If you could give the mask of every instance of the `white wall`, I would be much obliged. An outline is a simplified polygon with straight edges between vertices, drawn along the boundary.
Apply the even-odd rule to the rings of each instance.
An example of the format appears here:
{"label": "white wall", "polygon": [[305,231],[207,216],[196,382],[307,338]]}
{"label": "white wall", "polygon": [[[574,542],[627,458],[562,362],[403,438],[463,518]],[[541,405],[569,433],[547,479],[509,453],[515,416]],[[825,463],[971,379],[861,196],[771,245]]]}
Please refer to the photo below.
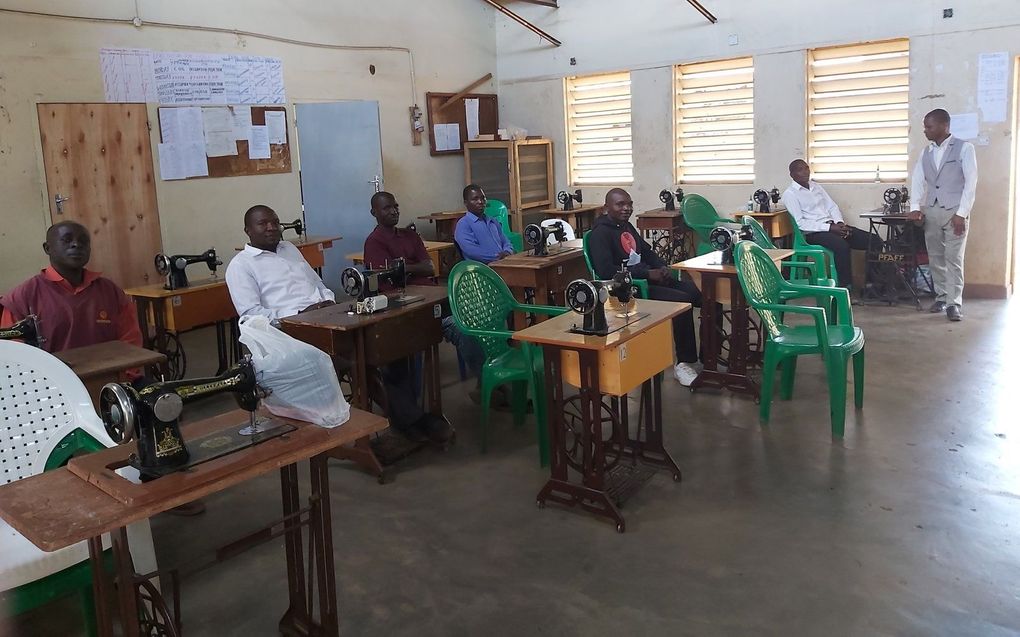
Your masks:
{"label": "white wall", "polygon": [[[462,157],[430,157],[426,138],[422,146],[412,146],[408,110],[412,100],[407,53],[335,51],[225,34],[147,26],[134,27],[0,13],[0,191],[3,195],[0,229],[0,294],[46,264],[40,247],[49,216],[36,112],[37,102],[102,102],[103,94],[98,55],[100,47],[133,47],[163,50],[278,56],[282,58],[289,111],[293,118],[294,103],[354,99],[379,100],[386,187],[399,197],[405,222],[417,215],[457,207],[463,185]],[[370,2],[326,2],[262,0],[138,0],[142,22],[161,22],[229,28],[322,43],[411,48],[417,74],[417,103],[423,107],[425,91],[452,92],[496,68],[493,11],[476,0],[431,0],[426,3],[385,0]],[[241,227],[241,213],[254,202],[273,205],[287,221],[300,211],[297,165],[291,174],[159,182],[156,187],[165,250],[188,253],[214,246],[226,258],[245,240]],[[134,0],[22,0],[0,2],[0,8],[130,19],[136,14]],[[356,251],[362,246],[341,245],[333,249]],[[155,105],[149,105],[150,121],[155,122]],[[376,65],[376,75],[369,75],[369,64]],[[495,91],[492,83],[477,90]],[[153,131],[153,156],[158,133]]]}
{"label": "white wall", "polygon": [[[979,53],[1004,51],[1020,56],[1020,1],[1004,0],[958,3],[951,19],[942,19],[942,9],[955,3],[929,0],[863,0],[853,3],[786,0],[771,3],[752,0],[707,0],[703,3],[720,19],[714,26],[681,0],[646,0],[624,3],[611,0],[563,1],[558,9],[515,3],[512,8],[563,42],[563,47],[552,47],[522,27],[500,16],[497,21],[501,119],[553,139],[558,189],[566,187],[566,155],[562,78],[566,76],[631,69],[635,180],[630,190],[640,210],[658,207],[657,193],[673,181],[672,64],[751,55],[755,57],[755,185],[684,185],[686,191],[703,193],[721,210],[739,210],[756,187],[786,187],[788,161],[806,154],[806,48],[902,37],[910,37],[911,72],[910,107],[912,125],[910,155],[915,159],[925,143],[919,124],[925,113],[940,106],[952,112],[976,112],[977,61]],[[981,134],[989,144],[977,147],[980,175],[977,201],[967,259],[968,294],[1005,295],[1011,247],[1010,169],[1014,136],[1011,123],[981,124]],[[826,187],[850,220],[881,203],[881,194],[890,184],[834,184]],[[585,188],[586,202],[603,197],[606,188]],[[732,47],[727,40],[734,33],[740,42]]]}

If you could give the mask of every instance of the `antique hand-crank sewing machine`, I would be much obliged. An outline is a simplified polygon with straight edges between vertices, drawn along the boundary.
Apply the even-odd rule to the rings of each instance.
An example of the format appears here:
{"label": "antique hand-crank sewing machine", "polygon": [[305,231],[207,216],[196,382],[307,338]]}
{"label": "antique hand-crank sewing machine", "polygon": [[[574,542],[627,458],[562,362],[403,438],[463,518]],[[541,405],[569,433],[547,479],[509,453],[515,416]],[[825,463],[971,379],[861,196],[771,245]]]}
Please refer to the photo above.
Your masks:
{"label": "antique hand-crank sewing machine", "polygon": [[175,290],[190,287],[185,270],[188,265],[198,263],[206,263],[209,270],[215,276],[217,267],[223,264],[218,258],[214,247],[210,249],[198,255],[174,255],[169,257],[162,253],[157,254],[154,261],[157,272],[161,275],[167,276],[167,283],[164,287],[169,290]]}
{"label": "antique hand-crank sewing machine", "polygon": [[564,222],[558,220],[547,225],[531,224],[525,227],[523,235],[525,243],[533,249],[533,256],[548,256],[548,240],[551,235],[557,243],[561,243],[567,240],[567,236],[564,227]]}

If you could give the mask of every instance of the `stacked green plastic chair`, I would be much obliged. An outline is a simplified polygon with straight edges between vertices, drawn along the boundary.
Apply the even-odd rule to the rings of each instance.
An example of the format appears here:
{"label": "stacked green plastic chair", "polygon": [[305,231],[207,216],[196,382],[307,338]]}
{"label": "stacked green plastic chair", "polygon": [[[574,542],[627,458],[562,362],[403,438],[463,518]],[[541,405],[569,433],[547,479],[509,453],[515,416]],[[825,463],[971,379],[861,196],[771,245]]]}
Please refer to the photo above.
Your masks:
{"label": "stacked green plastic chair", "polygon": [[809,250],[815,252],[812,258],[818,265],[818,276],[824,278],[828,278],[836,281],[835,266],[834,256],[831,250],[822,246],[808,243],[798,225],[794,216],[787,213],[788,214],[793,232],[793,249],[798,253],[809,254]]}
{"label": "stacked green plastic chair", "polygon": [[515,252],[521,252],[523,249],[523,237],[521,233],[512,232],[509,223],[509,212],[507,206],[501,201],[492,199],[488,199],[486,203],[485,212],[486,216],[495,218],[499,221]]}
{"label": "stacked green plastic chair", "polygon": [[528,343],[509,344],[513,332],[507,328],[507,317],[515,311],[543,314],[553,316],[567,312],[567,308],[517,303],[502,279],[489,267],[478,262],[468,260],[456,264],[449,275],[448,286],[451,310],[457,326],[463,333],[475,337],[486,355],[481,374],[481,425],[480,445],[483,452],[487,450],[488,427],[491,393],[497,386],[510,384],[512,391],[512,406],[515,425],[522,425],[526,416],[528,394],[532,396],[538,432],[540,464],[547,467],[549,459],[548,436],[546,418],[544,365],[541,348]]}
{"label": "stacked green plastic chair", "polygon": [[685,224],[693,230],[697,236],[696,251],[699,256],[714,251],[709,241],[709,235],[712,229],[720,222],[733,223],[733,220],[720,217],[712,204],[702,196],[695,194],[687,194],[681,201],[681,211]]}
{"label": "stacked green plastic chair", "polygon": [[[794,259],[784,261],[780,264],[791,269],[790,283],[817,285],[829,287],[835,286],[835,280],[819,275],[819,264],[818,259],[822,259],[822,266],[824,266],[824,249],[820,246],[809,245],[805,248],[794,249]],[[745,215],[742,219],[742,224],[751,227],[754,243],[763,249],[775,249],[775,246],[762,225],[753,216]]]}
{"label": "stacked green plastic chair", "polygon": [[[760,316],[766,336],[760,403],[760,419],[764,424],[769,421],[775,372],[782,365],[780,397],[786,401],[792,397],[797,357],[819,353],[826,367],[830,396],[830,418],[832,435],[840,437],[844,435],[847,385],[847,364],[852,358],[854,381],[854,402],[857,409],[863,407],[865,337],[863,331],[854,325],[849,293],[845,288],[793,284],[785,280],[774,263],[762,249],[750,241],[741,241],[733,248],[739,281],[748,303]],[[806,315],[813,320],[809,325],[789,325],[783,321],[790,314]],[[787,304],[789,300],[814,296],[817,308]],[[838,318],[834,324],[828,324],[826,308],[835,302]]]}

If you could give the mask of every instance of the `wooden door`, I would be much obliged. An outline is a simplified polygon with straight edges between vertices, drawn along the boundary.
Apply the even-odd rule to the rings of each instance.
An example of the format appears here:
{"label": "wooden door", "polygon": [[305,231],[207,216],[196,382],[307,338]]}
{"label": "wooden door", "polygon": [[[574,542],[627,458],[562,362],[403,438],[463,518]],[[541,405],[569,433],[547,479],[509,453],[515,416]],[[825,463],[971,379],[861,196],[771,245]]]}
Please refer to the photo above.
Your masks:
{"label": "wooden door", "polygon": [[[161,278],[154,269],[154,256],[162,250],[146,109],[145,104],[105,104],[55,103],[38,105],[38,111],[49,203],[52,223],[73,219],[88,228],[92,236],[92,251],[89,269],[100,271],[124,288],[159,282]],[[59,206],[55,199],[66,198]]]}

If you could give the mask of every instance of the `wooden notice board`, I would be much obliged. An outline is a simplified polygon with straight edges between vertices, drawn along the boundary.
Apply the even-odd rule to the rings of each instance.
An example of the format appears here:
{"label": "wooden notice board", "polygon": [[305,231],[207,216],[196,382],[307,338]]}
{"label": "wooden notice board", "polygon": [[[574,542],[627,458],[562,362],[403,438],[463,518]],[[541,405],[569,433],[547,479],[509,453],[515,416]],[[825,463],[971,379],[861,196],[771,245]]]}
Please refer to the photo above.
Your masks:
{"label": "wooden notice board", "polygon": [[[463,144],[468,140],[464,99],[479,99],[479,134],[488,134],[495,135],[499,126],[498,117],[498,103],[496,94],[465,94],[452,104],[439,111],[439,107],[456,94],[452,93],[436,93],[428,92],[426,96],[428,123],[428,135],[430,146],[430,154],[434,156],[463,154]],[[458,150],[437,151],[434,130],[434,125],[439,124],[455,124],[459,124],[461,144]]]}
{"label": "wooden notice board", "polygon": [[[207,157],[208,171],[208,177],[226,177],[267,174],[290,173],[292,169],[289,139],[290,131],[290,126],[288,121],[285,144],[270,144],[271,157],[267,159],[249,159],[248,154],[248,140],[237,141],[238,154],[235,156]],[[286,115],[286,108],[282,106],[251,106],[252,126],[265,126],[265,112],[270,111],[283,111]],[[206,177],[188,177],[188,179],[197,179]],[[164,141],[160,130],[160,142]]]}

